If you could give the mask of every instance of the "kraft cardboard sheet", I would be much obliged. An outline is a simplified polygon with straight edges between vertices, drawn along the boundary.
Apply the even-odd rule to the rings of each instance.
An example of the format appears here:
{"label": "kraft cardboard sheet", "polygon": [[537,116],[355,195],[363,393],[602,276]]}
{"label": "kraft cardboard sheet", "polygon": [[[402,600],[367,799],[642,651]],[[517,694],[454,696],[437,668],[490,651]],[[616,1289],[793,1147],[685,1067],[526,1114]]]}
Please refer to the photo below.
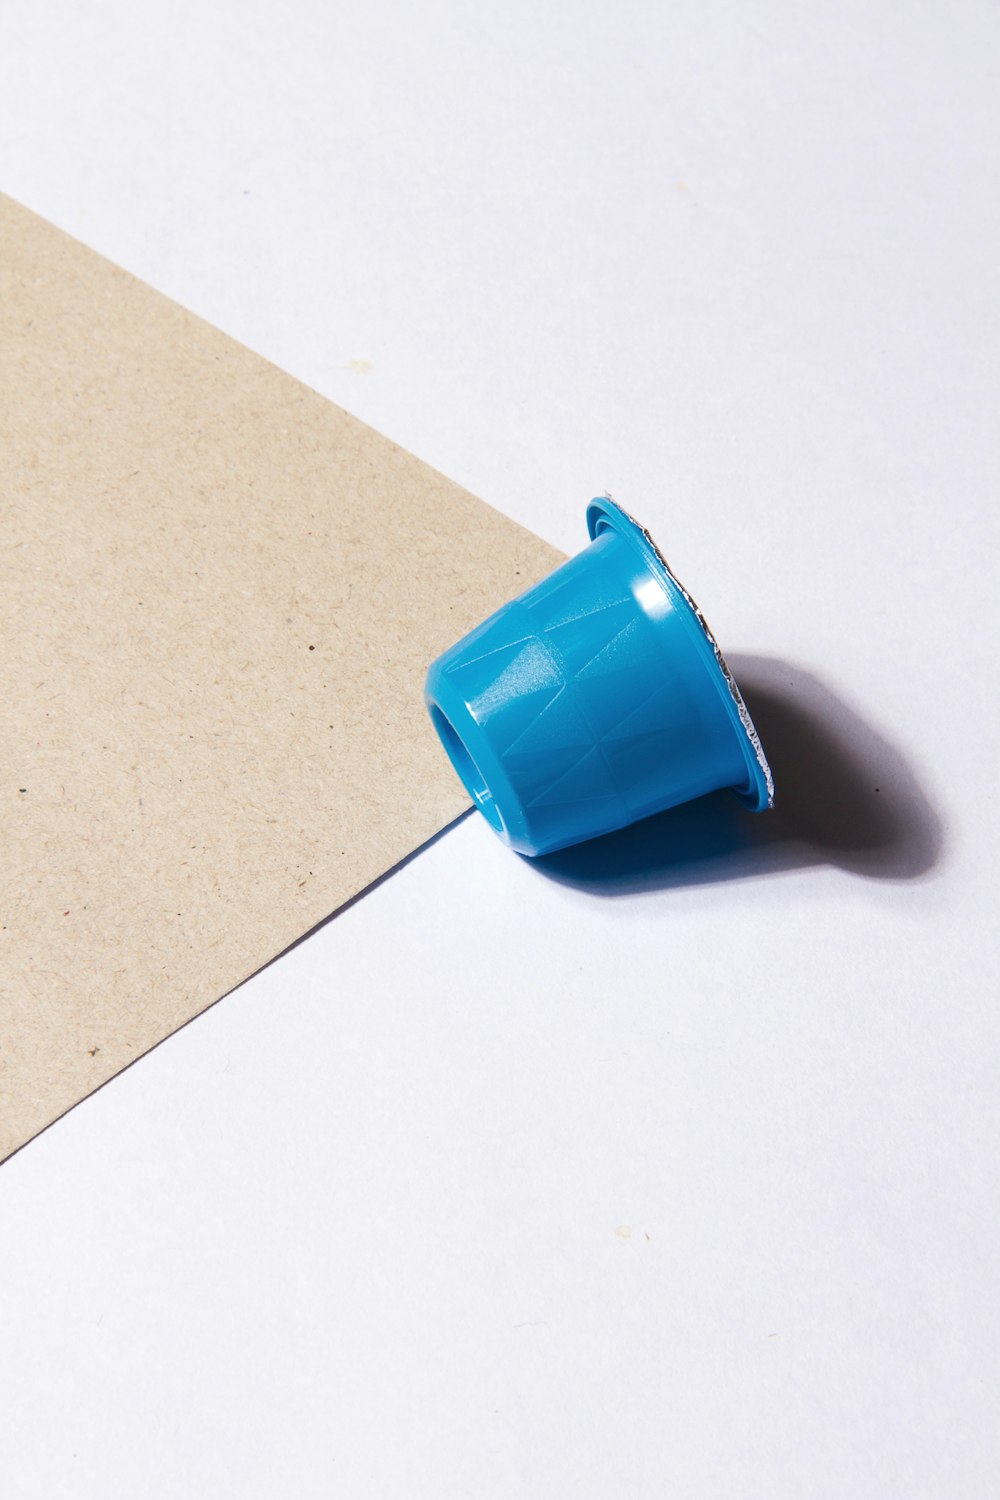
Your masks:
{"label": "kraft cardboard sheet", "polygon": [[319,395],[7,198],[0,202],[0,1159],[242,980],[462,813],[468,801],[426,721],[421,685],[428,662],[468,628],[561,561],[554,550]]}

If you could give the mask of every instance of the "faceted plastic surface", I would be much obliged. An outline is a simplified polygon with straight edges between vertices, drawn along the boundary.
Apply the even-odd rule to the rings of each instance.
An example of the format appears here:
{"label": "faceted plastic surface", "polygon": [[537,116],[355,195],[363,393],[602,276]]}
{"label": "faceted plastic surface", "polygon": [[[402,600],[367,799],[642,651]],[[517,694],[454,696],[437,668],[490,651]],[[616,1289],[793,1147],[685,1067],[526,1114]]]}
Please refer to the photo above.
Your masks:
{"label": "faceted plastic surface", "polygon": [[586,549],[484,622],[432,664],[427,681],[427,703],[446,750],[481,811],[507,842],[523,853],[540,854],[616,829],[664,808],[727,785],[751,793],[757,761],[711,641],[688,600],[634,522],[610,502],[601,501],[596,538]]}

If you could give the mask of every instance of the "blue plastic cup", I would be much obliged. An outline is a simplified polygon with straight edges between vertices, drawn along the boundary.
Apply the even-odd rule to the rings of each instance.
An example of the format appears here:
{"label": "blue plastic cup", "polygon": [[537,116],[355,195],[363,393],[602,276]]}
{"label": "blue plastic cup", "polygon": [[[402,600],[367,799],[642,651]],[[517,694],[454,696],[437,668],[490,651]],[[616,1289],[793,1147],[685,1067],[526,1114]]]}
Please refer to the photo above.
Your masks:
{"label": "blue plastic cup", "polygon": [[773,783],[762,745],[735,682],[701,612],[667,566],[648,534],[612,500],[595,499],[588,508],[589,547],[497,612],[432,663],[425,693],[431,717],[454,767],[481,812],[505,843],[528,856],[547,853],[614,830],[664,809],[721,788],[731,788],[746,805],[758,811],[772,805]]}

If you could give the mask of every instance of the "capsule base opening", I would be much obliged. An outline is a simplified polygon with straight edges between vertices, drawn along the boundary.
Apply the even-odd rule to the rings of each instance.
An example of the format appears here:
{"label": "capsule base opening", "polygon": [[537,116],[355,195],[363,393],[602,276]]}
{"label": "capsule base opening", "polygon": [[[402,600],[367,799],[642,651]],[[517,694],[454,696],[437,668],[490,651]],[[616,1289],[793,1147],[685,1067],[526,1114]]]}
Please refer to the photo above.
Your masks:
{"label": "capsule base opening", "polygon": [[480,770],[465,744],[449,720],[436,704],[430,704],[430,712],[435,728],[454,768],[478,808],[497,832],[503,833],[503,824],[491,792]]}

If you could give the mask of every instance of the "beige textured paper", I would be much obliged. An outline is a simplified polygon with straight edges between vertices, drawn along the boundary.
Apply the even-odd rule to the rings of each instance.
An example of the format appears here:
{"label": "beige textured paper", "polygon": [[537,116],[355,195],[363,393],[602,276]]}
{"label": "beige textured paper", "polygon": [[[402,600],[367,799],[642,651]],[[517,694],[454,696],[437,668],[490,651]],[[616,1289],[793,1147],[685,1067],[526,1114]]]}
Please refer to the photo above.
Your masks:
{"label": "beige textured paper", "polygon": [[460,813],[467,801],[426,721],[420,689],[428,661],[472,624],[561,560],[552,549],[301,384],[9,200],[0,198],[0,899],[0,1158],[244,978]]}

